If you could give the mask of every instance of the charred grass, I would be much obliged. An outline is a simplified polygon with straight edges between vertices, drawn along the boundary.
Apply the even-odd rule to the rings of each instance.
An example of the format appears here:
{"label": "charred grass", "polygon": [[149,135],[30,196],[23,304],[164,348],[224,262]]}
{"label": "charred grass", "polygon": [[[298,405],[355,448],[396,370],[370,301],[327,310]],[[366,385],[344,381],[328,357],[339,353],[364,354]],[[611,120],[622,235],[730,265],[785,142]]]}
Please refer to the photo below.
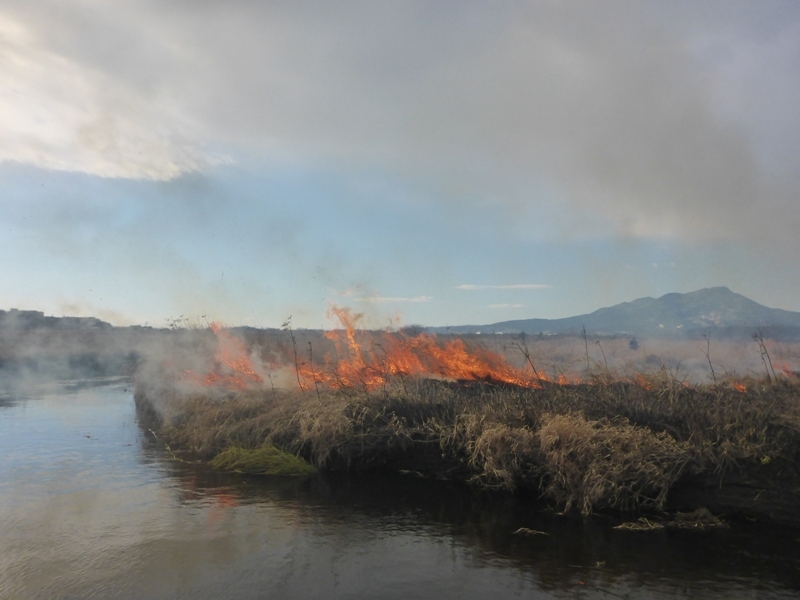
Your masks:
{"label": "charred grass", "polygon": [[[797,481],[796,463],[800,457],[800,384],[789,380],[773,383],[748,379],[746,392],[725,384],[689,386],[663,375],[633,380],[596,379],[589,383],[528,389],[484,383],[451,383],[434,380],[401,380],[378,391],[366,392],[352,389],[297,392],[265,391],[218,395],[185,395],[139,383],[136,401],[142,415],[173,450],[216,462],[222,468],[235,468],[236,459],[273,446],[320,469],[384,469],[415,472],[428,477],[462,480],[483,488],[534,491],[561,509],[587,514],[606,509],[626,511],[663,510],[676,483],[694,478],[723,482],[727,477],[745,474],[765,483],[777,479]],[[167,410],[153,411],[150,399],[156,397]]]}

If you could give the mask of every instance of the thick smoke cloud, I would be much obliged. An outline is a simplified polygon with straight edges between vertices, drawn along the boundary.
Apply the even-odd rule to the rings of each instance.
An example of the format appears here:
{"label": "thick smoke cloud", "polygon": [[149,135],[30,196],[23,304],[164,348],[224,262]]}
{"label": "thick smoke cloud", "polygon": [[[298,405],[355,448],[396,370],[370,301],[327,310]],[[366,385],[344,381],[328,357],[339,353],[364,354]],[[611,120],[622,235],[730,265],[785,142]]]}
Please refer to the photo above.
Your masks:
{"label": "thick smoke cloud", "polygon": [[428,2],[262,3],[246,2],[7,2],[0,14],[3,68],[13,92],[0,101],[0,118],[11,135],[0,158],[111,177],[166,179],[255,153],[263,160],[322,165],[354,174],[374,168],[416,182],[457,211],[470,203],[495,203],[501,213],[537,212],[533,189],[551,189],[551,202],[570,206],[580,217],[563,225],[574,236],[613,236],[699,240],[748,239],[755,247],[781,253],[800,249],[796,231],[800,221],[797,180],[786,174],[797,167],[798,120],[787,110],[783,118],[758,107],[790,107],[799,94],[800,17],[792,5],[759,3],[758,21],[747,3],[691,4],[619,2],[432,3]]}

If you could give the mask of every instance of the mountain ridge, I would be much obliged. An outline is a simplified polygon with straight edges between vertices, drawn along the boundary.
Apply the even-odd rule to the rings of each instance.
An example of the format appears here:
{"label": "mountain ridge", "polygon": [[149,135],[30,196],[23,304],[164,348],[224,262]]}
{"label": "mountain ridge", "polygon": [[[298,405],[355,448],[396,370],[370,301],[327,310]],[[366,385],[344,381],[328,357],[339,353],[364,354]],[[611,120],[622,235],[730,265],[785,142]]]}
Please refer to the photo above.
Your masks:
{"label": "mountain ridge", "polygon": [[599,309],[591,313],[558,319],[522,319],[503,321],[485,325],[470,325],[426,328],[434,333],[518,333],[552,335],[582,333],[583,329],[590,335],[650,335],[682,337],[709,331],[751,335],[761,328],[782,330],[800,337],[800,312],[769,308],[723,286],[719,286],[686,293],[672,292],[657,298],[645,297]]}

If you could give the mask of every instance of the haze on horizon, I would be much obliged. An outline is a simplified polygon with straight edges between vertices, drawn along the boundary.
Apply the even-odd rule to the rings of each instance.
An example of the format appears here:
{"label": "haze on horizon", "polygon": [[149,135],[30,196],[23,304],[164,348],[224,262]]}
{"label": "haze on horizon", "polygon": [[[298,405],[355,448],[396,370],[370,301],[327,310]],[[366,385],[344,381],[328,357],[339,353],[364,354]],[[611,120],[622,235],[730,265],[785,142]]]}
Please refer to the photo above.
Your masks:
{"label": "haze on horizon", "polygon": [[800,197],[800,3],[785,1],[716,0],[472,2],[303,2],[99,0],[5,0],[0,6],[0,226],[0,308],[34,309],[57,315],[93,315],[116,324],[164,324],[166,318],[205,316],[232,325],[279,326],[289,315],[297,327],[326,327],[329,302],[367,312],[374,326],[399,316],[405,324],[448,325],[573,316],[639,297],[724,285],[766,306],[800,311]]}

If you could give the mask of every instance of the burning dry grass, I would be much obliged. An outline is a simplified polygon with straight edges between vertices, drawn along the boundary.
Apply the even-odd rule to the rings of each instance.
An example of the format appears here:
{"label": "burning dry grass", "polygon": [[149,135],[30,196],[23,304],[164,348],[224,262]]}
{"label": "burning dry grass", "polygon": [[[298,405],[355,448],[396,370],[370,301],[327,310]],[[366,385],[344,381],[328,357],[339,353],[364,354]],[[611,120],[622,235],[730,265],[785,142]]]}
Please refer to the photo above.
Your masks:
{"label": "burning dry grass", "polygon": [[341,388],[299,391],[245,391],[216,395],[180,396],[173,390],[148,389],[142,382],[136,395],[141,408],[147,406],[148,398],[169,396],[170,411],[162,415],[158,436],[172,446],[208,459],[242,453],[275,446],[322,469],[377,469],[410,470],[432,477],[465,480],[482,487],[538,490],[558,506],[587,514],[597,510],[662,509],[674,484],[688,477],[724,478],[729,473],[747,473],[768,480],[776,473],[796,475],[795,464],[800,455],[800,386],[794,382],[746,381],[746,393],[728,385],[689,386],[665,376],[631,380],[596,379],[593,383],[561,385],[551,383],[535,388],[467,382],[410,379],[391,381],[376,391]]}
{"label": "burning dry grass", "polygon": [[[603,353],[603,369],[592,370],[586,340],[586,371],[583,380],[555,372],[549,377],[538,368],[524,340],[516,345],[527,364],[513,366],[503,354],[476,343],[401,332],[369,332],[356,329],[359,315],[333,308],[344,328],[324,334],[328,347],[315,363],[310,342],[307,359],[299,355],[296,336],[288,329],[292,351],[271,364],[225,330],[215,326],[217,346],[204,371],[168,369],[155,379],[141,375],[136,397],[143,412],[157,404],[159,435],[171,448],[191,452],[222,468],[267,472],[276,448],[322,469],[394,469],[432,477],[463,480],[484,488],[537,490],[556,505],[586,514],[603,509],[630,511],[663,509],[675,485],[692,477],[721,482],[730,475],[751,478],[746,484],[769,485],[773,476],[796,478],[795,464],[800,455],[800,379],[771,375],[764,380],[717,377],[712,370],[714,384],[689,384],[666,367],[654,375],[612,376]],[[276,389],[271,368],[291,374],[295,390]],[[148,389],[147,381],[168,381]]]}

